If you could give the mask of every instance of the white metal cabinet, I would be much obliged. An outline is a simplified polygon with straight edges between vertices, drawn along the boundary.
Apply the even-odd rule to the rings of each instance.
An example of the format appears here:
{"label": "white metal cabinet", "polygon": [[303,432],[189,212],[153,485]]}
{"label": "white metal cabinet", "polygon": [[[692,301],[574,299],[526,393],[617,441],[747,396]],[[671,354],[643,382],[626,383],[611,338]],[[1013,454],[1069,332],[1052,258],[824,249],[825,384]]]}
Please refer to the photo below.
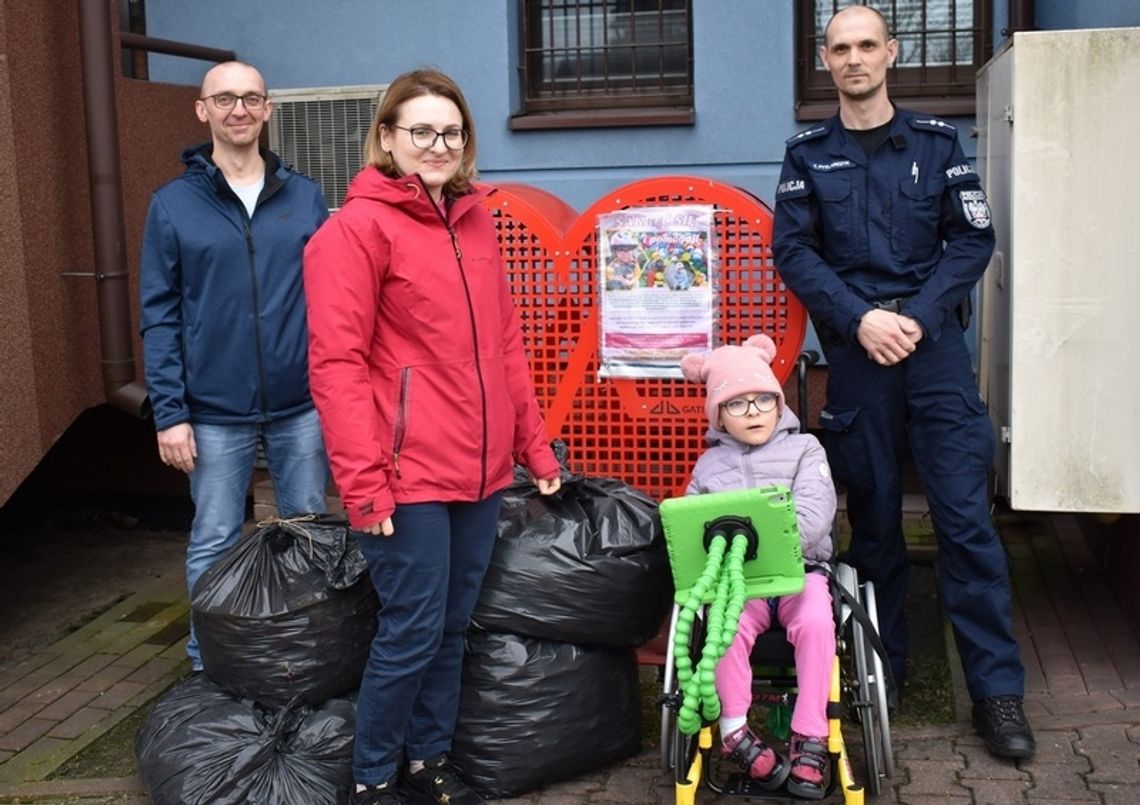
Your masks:
{"label": "white metal cabinet", "polygon": [[998,489],[1016,510],[1140,513],[1140,27],[1021,33],[981,69],[978,78],[978,166],[992,206],[999,244],[979,291],[979,381],[1000,441],[996,464]]}

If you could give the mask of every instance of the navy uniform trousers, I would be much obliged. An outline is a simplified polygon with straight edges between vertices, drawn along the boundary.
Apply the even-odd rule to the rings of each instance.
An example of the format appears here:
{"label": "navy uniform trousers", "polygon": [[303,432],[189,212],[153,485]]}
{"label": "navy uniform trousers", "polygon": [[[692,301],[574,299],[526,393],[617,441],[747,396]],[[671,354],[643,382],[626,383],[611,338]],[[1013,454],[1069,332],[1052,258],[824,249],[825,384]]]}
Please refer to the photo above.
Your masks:
{"label": "navy uniform trousers", "polygon": [[846,487],[848,512],[853,529],[850,551],[844,559],[875,584],[880,629],[897,681],[904,678],[908,639],[905,621],[905,603],[910,567],[901,526],[902,481],[900,471],[908,442],[928,503],[938,546],[937,566],[941,597],[950,620],[972,700],[1024,692],[1024,670],[1012,631],[1008,559],[990,517],[987,489],[988,470],[995,448],[994,433],[975,381],[963,333],[955,326],[946,326],[937,340],[923,338],[908,359],[887,368],[872,361],[857,343],[825,346],[829,370],[826,407],[821,415],[828,457],[835,477]]}

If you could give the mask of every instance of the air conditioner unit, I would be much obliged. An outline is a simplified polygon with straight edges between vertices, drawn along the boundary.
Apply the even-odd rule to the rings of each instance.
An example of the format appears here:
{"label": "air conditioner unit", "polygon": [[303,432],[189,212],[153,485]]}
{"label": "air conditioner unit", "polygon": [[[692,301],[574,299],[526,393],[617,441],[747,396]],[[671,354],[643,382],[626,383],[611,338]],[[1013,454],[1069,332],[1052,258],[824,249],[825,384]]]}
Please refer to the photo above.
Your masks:
{"label": "air conditioner unit", "polygon": [[318,181],[330,209],[339,208],[349,183],[364,164],[364,145],[371,121],[388,85],[367,85],[275,90],[269,92],[273,105],[273,110],[268,126],[270,147],[286,164]]}

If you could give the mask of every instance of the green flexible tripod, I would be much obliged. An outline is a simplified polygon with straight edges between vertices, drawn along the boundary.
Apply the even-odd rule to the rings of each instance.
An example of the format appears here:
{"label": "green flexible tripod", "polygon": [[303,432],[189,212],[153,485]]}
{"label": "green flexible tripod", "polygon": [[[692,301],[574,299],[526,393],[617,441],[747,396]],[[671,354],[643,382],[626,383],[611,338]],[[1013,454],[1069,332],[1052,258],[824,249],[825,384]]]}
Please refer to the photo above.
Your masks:
{"label": "green flexible tripod", "polygon": [[[703,722],[715,721],[720,716],[721,706],[715,687],[715,667],[736,635],[746,598],[743,570],[744,560],[750,549],[754,557],[756,536],[749,523],[726,517],[717,520],[706,528],[708,559],[702,572],[689,594],[679,613],[674,636],[678,683],[682,692],[682,702],[677,714],[679,730],[686,735],[696,735]],[[709,610],[706,637],[696,672],[693,667],[689,645],[694,617],[708,591],[715,583],[715,594]],[[731,544],[726,559],[726,546],[730,536]]]}
{"label": "green flexible tripod", "polygon": [[[789,491],[781,486],[683,497],[662,501],[661,510],[679,609],[674,635],[674,656],[682,698],[677,713],[677,727],[685,735],[697,734],[702,724],[714,721],[720,716],[720,702],[715,689],[715,667],[736,635],[744,605],[748,599],[786,595],[800,591],[805,580],[798,526]],[[695,615],[704,604],[709,604],[705,642],[695,669],[689,649]]]}

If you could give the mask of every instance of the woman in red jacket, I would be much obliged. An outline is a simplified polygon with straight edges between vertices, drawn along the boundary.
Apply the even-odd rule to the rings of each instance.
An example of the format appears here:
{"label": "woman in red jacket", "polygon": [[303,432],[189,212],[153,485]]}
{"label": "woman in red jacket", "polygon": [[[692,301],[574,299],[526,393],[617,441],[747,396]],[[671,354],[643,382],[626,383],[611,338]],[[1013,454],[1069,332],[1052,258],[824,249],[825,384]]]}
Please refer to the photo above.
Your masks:
{"label": "woman in red jacket", "polygon": [[[491,215],[480,202],[491,191],[474,186],[476,143],[472,119],[461,91],[449,77],[432,69],[402,74],[390,84],[367,137],[367,165],[353,180],[342,209],[313,236],[305,250],[304,271],[310,338],[310,380],[335,479],[383,606],[359,694],[354,763],[356,802],[384,805],[406,802],[410,792],[457,805],[483,802],[457,775],[447,759],[457,716],[464,634],[489,560],[497,529],[500,491],[511,483],[515,460],[528,467],[543,495],[559,489],[559,465],[551,451],[535,396]],[[405,756],[410,764],[400,786],[396,779]]]}

